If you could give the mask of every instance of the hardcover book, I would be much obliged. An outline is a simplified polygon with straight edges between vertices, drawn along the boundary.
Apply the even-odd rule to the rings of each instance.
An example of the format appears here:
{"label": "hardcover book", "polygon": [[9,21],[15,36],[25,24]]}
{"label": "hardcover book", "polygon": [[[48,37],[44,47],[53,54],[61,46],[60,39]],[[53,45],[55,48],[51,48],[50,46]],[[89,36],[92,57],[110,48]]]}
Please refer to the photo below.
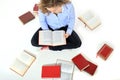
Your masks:
{"label": "hardcover book", "polygon": [[44,78],[60,78],[61,74],[61,66],[59,65],[43,65],[42,68],[42,72],[41,77]]}
{"label": "hardcover book", "polygon": [[90,74],[90,75],[94,75],[95,72],[97,68],[97,65],[89,61],[88,60],[89,65],[90,66],[83,70],[86,72]]}
{"label": "hardcover book", "polygon": [[78,54],[78,55],[72,58],[73,63],[77,66],[80,71],[82,71],[88,67],[89,67],[89,63],[84,57],[82,54]]}
{"label": "hardcover book", "polygon": [[97,56],[99,56],[103,59],[105,60],[109,57],[113,50],[113,48],[106,44],[105,43],[97,53]]}
{"label": "hardcover book", "polygon": [[20,21],[24,24],[25,24],[34,19],[36,17],[29,11],[25,13],[20,16],[19,17]]}

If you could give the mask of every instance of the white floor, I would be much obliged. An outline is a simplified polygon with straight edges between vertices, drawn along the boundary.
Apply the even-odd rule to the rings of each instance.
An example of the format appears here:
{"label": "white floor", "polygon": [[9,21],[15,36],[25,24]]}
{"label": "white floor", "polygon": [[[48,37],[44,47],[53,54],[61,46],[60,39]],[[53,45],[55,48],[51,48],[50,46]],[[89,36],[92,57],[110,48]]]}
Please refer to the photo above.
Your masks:
{"label": "white floor", "polygon": [[[38,0],[0,0],[0,37],[1,35],[0,41],[0,45],[1,49],[0,50],[0,80],[42,80],[40,74],[41,76],[41,66],[44,64],[48,64],[55,63],[57,58],[58,59],[62,59],[66,60],[71,61],[71,58],[80,53],[81,53],[87,56],[90,60],[98,65],[98,67],[96,73],[92,76],[84,72],[81,72],[75,67],[73,78],[73,80],[120,80],[120,36],[119,38],[120,31],[120,27],[119,18],[120,20],[119,0],[72,0],[73,3],[75,7],[76,15],[76,22],[75,29],[81,38],[83,43],[81,47],[77,49],[73,50],[53,51],[48,50],[46,51],[41,51],[37,48],[33,47],[30,42],[32,36],[36,30],[40,27],[37,15],[36,18],[32,21],[24,25],[19,21],[18,16],[28,11],[32,11],[33,5],[38,2],[40,1]],[[36,55],[36,60],[24,76],[22,77],[10,70],[9,68],[11,64],[18,54],[19,54],[25,49],[26,49],[30,51]],[[84,24],[80,22],[77,18],[78,15],[87,10],[91,10],[93,11],[100,16],[102,23],[102,25],[92,31],[87,28],[84,27]],[[99,49],[104,43],[106,43],[110,45],[114,50],[110,56],[107,60],[108,61],[103,61],[100,57],[96,58],[96,54]]]}

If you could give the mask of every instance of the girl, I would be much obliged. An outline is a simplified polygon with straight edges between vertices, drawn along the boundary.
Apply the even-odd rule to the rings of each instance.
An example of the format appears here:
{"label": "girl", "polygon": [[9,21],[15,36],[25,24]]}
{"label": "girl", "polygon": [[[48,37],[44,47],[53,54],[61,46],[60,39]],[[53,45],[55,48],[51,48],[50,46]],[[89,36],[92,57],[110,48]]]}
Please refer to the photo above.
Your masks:
{"label": "girl", "polygon": [[[39,4],[39,12],[38,10],[39,21],[41,25],[41,26],[36,32],[33,36],[31,41],[32,45],[38,47],[42,46],[41,50],[42,49],[49,48],[51,50],[59,50],[68,49],[72,49],[80,47],[82,42],[81,41],[79,37],[73,29],[74,28],[75,18],[75,14],[73,4],[68,0],[41,0]],[[56,46],[46,46],[38,45],[38,32],[41,30],[48,30],[48,29],[53,31],[56,30],[64,30],[66,32],[65,35],[65,36],[67,43],[66,45]]]}

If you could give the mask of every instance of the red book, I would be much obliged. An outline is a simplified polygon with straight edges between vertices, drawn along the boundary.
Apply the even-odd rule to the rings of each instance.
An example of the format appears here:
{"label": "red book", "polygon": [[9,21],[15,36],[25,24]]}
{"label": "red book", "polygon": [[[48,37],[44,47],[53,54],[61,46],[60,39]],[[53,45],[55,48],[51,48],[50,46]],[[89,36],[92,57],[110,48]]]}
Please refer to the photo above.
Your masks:
{"label": "red book", "polygon": [[100,50],[98,51],[97,56],[99,56],[103,59],[106,60],[110,55],[113,50],[114,49],[109,46],[110,45],[104,44]]}
{"label": "red book", "polygon": [[81,55],[83,54],[78,54],[78,55],[72,58],[73,63],[78,67],[79,70],[80,68],[80,72],[81,71],[87,68],[89,65],[88,61]]}
{"label": "red book", "polygon": [[29,11],[25,13],[20,16],[19,15],[19,19],[23,22],[21,23],[25,24],[30,21],[34,19],[36,17]]}
{"label": "red book", "polygon": [[94,75],[95,72],[97,68],[97,65],[89,61],[88,60],[89,65],[90,66],[83,70],[86,72],[92,75]]}
{"label": "red book", "polygon": [[61,66],[59,65],[45,65],[43,66],[42,67],[42,78],[60,78],[61,74]]}
{"label": "red book", "polygon": [[33,8],[33,11],[38,11],[39,7],[38,9],[38,4],[35,4]]}

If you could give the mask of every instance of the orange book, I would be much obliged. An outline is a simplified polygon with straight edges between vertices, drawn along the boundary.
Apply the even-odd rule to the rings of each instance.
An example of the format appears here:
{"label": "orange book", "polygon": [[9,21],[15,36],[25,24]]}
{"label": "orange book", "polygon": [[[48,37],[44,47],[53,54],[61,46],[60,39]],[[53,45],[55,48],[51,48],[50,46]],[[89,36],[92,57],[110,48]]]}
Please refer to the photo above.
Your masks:
{"label": "orange book", "polygon": [[85,69],[89,66],[89,62],[86,60],[82,54],[78,54],[78,55],[72,58],[73,63],[78,67],[79,70],[80,68],[80,72],[81,71]]}
{"label": "orange book", "polygon": [[99,56],[103,59],[105,60],[109,57],[113,50],[114,49],[109,46],[110,45],[104,44],[99,51],[98,50],[97,56]]}
{"label": "orange book", "polygon": [[29,11],[25,13],[20,16],[19,17],[19,18],[23,24],[25,24],[34,19],[36,17]]}
{"label": "orange book", "polygon": [[90,66],[83,70],[86,72],[92,75],[94,75],[95,72],[97,68],[97,65],[89,61],[88,60],[89,65]]}
{"label": "orange book", "polygon": [[42,73],[41,77],[44,78],[60,78],[61,74],[61,66],[59,65],[43,65],[42,68]]}

